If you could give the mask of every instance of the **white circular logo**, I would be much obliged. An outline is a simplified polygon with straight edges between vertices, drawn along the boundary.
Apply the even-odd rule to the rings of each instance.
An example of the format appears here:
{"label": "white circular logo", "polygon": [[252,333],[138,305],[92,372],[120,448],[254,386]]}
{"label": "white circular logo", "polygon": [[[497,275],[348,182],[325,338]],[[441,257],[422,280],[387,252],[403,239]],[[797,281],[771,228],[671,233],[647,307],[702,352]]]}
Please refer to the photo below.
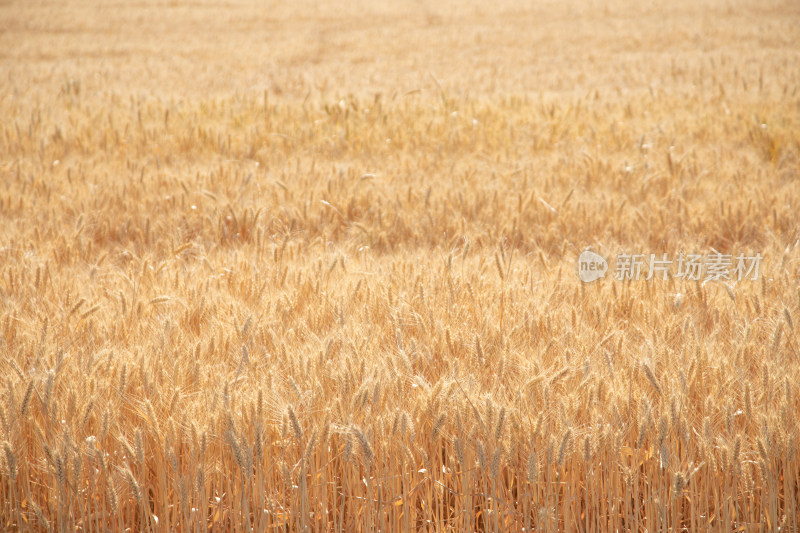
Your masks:
{"label": "white circular logo", "polygon": [[607,261],[600,255],[592,251],[586,250],[579,255],[578,262],[578,275],[583,282],[591,282],[601,278],[605,277],[608,267]]}

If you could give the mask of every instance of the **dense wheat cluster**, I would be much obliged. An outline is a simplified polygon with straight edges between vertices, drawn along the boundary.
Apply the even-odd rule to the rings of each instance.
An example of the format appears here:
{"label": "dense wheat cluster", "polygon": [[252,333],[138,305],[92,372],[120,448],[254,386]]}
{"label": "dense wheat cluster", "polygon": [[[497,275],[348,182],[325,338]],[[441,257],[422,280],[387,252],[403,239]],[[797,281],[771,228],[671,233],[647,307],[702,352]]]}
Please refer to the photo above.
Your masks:
{"label": "dense wheat cluster", "polygon": [[[127,2],[2,0],[0,9],[0,531],[366,531],[649,531],[798,531],[800,527],[800,184],[800,7],[791,0],[678,0],[660,5],[622,0],[517,3],[509,0],[432,2],[202,2],[190,0]],[[713,254],[763,255],[758,280],[614,280],[613,257],[620,253]],[[576,258],[586,248],[611,259],[606,278],[582,284]]]}

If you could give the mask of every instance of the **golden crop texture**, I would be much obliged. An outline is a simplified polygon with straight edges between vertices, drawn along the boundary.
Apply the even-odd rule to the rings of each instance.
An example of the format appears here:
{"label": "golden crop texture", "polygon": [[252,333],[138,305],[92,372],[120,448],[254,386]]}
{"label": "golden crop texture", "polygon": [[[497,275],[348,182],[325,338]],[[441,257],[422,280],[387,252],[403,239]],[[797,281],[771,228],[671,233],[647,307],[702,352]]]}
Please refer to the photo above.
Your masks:
{"label": "golden crop texture", "polygon": [[[800,4],[792,0],[556,1],[200,1],[0,0],[0,531],[470,532],[529,531],[799,531],[800,498]],[[614,279],[613,258],[620,254],[717,254],[762,255],[758,280]],[[577,256],[588,248],[610,260],[606,277],[589,284],[578,279]]]}

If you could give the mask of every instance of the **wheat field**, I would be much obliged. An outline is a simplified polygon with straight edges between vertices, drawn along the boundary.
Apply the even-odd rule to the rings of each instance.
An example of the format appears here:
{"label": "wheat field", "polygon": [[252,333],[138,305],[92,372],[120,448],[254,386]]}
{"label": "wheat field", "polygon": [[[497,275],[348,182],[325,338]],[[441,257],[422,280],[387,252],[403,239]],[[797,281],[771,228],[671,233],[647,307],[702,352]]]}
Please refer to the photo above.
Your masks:
{"label": "wheat field", "polygon": [[[0,0],[0,525],[0,531],[510,532],[800,531],[800,26],[800,4],[792,0],[548,1],[343,2]],[[617,279],[614,259],[624,254],[696,254],[762,256],[758,277]],[[580,281],[577,257],[586,249],[609,259],[607,275],[591,284]]]}

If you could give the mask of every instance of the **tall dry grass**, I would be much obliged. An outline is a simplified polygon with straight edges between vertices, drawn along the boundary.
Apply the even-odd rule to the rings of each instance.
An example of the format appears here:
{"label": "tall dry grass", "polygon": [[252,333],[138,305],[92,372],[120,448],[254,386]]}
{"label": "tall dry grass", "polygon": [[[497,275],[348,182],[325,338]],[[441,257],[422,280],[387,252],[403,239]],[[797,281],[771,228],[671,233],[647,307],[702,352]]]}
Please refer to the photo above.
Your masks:
{"label": "tall dry grass", "polygon": [[[800,460],[798,454],[800,282],[798,77],[796,7],[790,4],[678,4],[656,11],[619,1],[603,6],[573,3],[523,9],[500,2],[491,16],[476,2],[458,12],[380,3],[298,18],[302,8],[277,7],[272,20],[249,4],[212,7],[181,3],[121,6],[109,20],[139,20],[150,41],[125,26],[108,35],[86,5],[0,4],[7,33],[27,38],[9,46],[0,73],[9,83],[0,104],[0,378],[0,530],[17,531],[797,531],[800,527]],[[700,283],[670,280],[579,282],[575,259],[586,246],[612,258],[616,253],[762,253],[760,280]],[[286,75],[284,81],[259,82],[257,72],[226,70],[232,52],[246,36],[268,43],[241,49],[240,67],[259,67],[258,50],[277,63],[261,72]],[[236,92],[222,90],[199,63],[180,64],[181,55],[208,63],[241,84]],[[195,23],[234,28],[212,47],[194,32]],[[360,8],[389,36],[409,32],[418,40],[402,46],[365,25]],[[316,48],[291,31],[329,29]],[[452,51],[453,63],[431,63],[434,45]],[[180,53],[148,49],[154,36]],[[757,36],[742,20],[756,20],[770,32]],[[714,26],[702,31],[702,12],[718,17]],[[393,67],[363,57],[400,57]],[[475,61],[456,52],[472,43]],[[574,55],[584,47],[590,38],[592,57]],[[348,75],[370,74],[366,87]],[[508,49],[524,54],[517,67]],[[163,13],[175,15],[168,33]],[[641,23],[630,30],[625,13]]]}

